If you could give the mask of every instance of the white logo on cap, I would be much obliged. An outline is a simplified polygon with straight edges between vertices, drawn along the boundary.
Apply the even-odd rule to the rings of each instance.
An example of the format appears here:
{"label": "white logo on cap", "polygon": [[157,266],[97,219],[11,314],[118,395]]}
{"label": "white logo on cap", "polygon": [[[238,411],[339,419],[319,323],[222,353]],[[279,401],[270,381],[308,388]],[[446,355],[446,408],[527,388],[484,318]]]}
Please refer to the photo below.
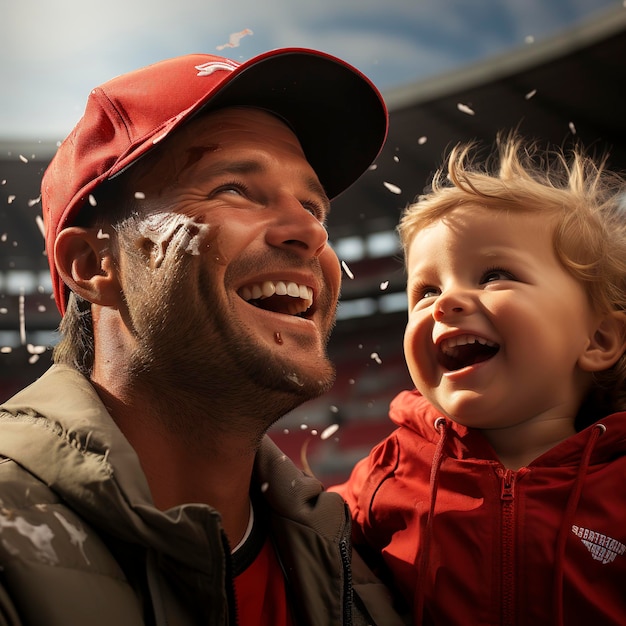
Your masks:
{"label": "white logo on cap", "polygon": [[239,64],[233,61],[227,60],[222,61],[213,61],[200,65],[194,67],[198,70],[198,77],[208,76],[212,75],[215,71],[223,70],[228,71],[232,71],[237,68]]}

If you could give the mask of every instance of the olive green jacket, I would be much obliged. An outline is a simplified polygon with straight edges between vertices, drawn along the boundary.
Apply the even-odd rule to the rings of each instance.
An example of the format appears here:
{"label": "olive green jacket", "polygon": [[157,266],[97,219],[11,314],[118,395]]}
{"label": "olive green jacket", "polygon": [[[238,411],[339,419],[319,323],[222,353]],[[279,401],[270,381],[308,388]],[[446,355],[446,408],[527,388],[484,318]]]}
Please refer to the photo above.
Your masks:
{"label": "olive green jacket", "polygon": [[[162,512],[153,505],[148,485],[135,452],[111,418],[88,380],[71,368],[55,365],[41,378],[0,407],[0,626],[183,626],[236,624],[230,568],[230,556],[218,511],[204,505],[187,504]],[[397,626],[402,623],[393,611],[387,591],[361,564],[350,566],[350,516],[340,496],[322,491],[321,483],[298,470],[266,436],[257,456],[254,481],[269,486],[263,493],[269,508],[270,530],[285,576],[297,626],[336,626],[366,624]]]}

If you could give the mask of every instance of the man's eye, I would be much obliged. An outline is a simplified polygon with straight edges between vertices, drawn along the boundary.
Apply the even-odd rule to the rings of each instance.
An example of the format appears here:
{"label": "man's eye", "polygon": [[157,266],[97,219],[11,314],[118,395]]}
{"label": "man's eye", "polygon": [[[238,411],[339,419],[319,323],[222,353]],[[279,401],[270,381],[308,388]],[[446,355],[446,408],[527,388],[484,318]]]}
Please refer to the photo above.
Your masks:
{"label": "man's eye", "polygon": [[303,208],[316,218],[321,224],[325,225],[327,216],[327,211],[325,208],[314,202],[303,202],[302,204]]}
{"label": "man's eye", "polygon": [[220,194],[222,193],[238,195],[247,195],[247,189],[245,185],[238,183],[233,182],[221,185],[215,189],[212,195]]}

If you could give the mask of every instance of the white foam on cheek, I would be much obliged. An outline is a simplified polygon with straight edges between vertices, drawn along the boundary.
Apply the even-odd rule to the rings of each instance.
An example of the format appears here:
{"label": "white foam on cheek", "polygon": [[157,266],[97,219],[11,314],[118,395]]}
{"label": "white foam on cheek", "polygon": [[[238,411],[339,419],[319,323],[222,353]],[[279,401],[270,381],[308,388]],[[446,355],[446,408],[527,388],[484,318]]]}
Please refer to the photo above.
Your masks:
{"label": "white foam on cheek", "polygon": [[156,213],[147,216],[142,222],[140,234],[154,243],[158,252],[155,259],[155,267],[159,267],[164,260],[170,245],[175,250],[181,250],[185,253],[192,255],[199,255],[201,242],[209,232],[209,225],[199,223],[184,215],[177,213]]}
{"label": "white foam on cheek", "polygon": [[0,513],[0,534],[3,534],[6,529],[13,529],[18,533],[31,541],[36,551],[37,556],[43,561],[50,564],[57,564],[58,558],[52,545],[52,541],[54,534],[47,524],[35,525],[31,524],[22,517],[16,517],[12,519]]}

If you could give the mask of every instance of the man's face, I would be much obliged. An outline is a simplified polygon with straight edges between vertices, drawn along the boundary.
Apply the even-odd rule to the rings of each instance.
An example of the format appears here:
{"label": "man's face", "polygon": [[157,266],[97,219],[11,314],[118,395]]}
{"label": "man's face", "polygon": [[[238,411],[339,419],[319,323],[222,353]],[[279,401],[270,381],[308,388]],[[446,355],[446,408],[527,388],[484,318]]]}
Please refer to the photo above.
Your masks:
{"label": "man's face", "polygon": [[261,406],[266,399],[257,395],[260,388],[290,397],[287,410],[327,390],[334,380],[334,369],[326,355],[326,344],[333,325],[340,286],[340,265],[328,242],[324,224],[329,208],[328,200],[295,135],[276,117],[256,109],[232,108],[212,113],[185,126],[162,147],[159,158],[140,165],[134,185],[141,215],[139,227],[130,238],[123,239],[120,264],[127,319],[137,342],[133,371],[164,387],[173,386],[194,396],[216,398],[228,394],[242,398],[252,394]]}

